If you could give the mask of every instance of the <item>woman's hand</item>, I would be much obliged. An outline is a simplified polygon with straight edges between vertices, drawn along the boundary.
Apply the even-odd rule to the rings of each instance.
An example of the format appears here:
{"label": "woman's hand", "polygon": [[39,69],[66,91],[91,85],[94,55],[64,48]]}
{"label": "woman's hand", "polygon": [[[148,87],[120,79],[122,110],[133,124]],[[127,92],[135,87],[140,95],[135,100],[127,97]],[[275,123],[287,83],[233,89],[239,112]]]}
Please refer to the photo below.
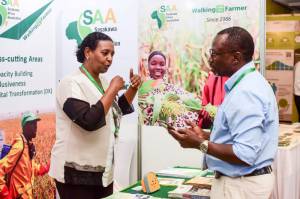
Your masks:
{"label": "woman's hand", "polygon": [[138,90],[138,88],[140,87],[142,80],[141,82],[141,77],[138,75],[133,73],[133,69],[130,69],[130,81],[131,85],[130,85],[133,89]]}
{"label": "woman's hand", "polygon": [[108,88],[106,90],[104,94],[100,99],[103,105],[104,109],[105,115],[107,114],[112,104],[112,103],[115,99],[118,94],[118,93],[122,88],[123,90],[124,84],[125,83],[123,79],[123,78],[117,75],[111,81]]}
{"label": "woman's hand", "polygon": [[111,80],[110,84],[109,88],[110,87],[116,90],[117,91],[121,90],[122,89],[123,89],[125,82],[122,77],[121,77],[117,75],[118,76],[116,76]]}
{"label": "woman's hand", "polygon": [[141,84],[141,78],[140,76],[133,73],[133,69],[130,69],[130,80],[131,84],[130,86],[124,94],[126,98],[128,103],[131,104],[132,104],[132,102]]}

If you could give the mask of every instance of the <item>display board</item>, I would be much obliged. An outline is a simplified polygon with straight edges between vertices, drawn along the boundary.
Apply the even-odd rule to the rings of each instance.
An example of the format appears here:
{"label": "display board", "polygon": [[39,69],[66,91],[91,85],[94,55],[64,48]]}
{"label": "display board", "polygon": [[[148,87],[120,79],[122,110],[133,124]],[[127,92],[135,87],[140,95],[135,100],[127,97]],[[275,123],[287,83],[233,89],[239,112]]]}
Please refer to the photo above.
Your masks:
{"label": "display board", "polygon": [[294,102],[293,96],[294,90],[294,70],[296,65],[299,65],[299,60],[300,43],[299,38],[300,32],[300,28],[299,15],[267,15],[266,30],[266,73],[265,77],[271,84],[273,89],[276,96],[277,101],[279,110],[279,120],[286,122],[291,122],[293,118],[297,111],[293,110]]}
{"label": "display board", "polygon": [[[112,64],[109,69],[104,75],[108,81],[116,75],[120,75],[125,80],[125,84],[129,86],[129,72],[131,67],[134,71],[134,73],[138,73],[138,47],[137,43],[138,25],[138,0],[131,0],[121,3],[117,0],[106,0],[102,1],[96,0],[88,0],[84,1],[68,1],[68,9],[65,9],[65,1],[55,1],[56,22],[55,26],[56,44],[56,85],[60,79],[78,69],[81,64],[77,62],[75,53],[78,45],[88,33],[95,31],[99,31],[108,35],[113,39],[115,46],[115,53]],[[115,187],[122,188],[137,180],[136,175],[136,157],[132,156],[137,153],[136,149],[137,141],[137,102],[134,100],[135,112],[129,115],[125,115],[122,119],[118,140],[115,150]],[[124,91],[119,91],[119,97]]]}
{"label": "display board", "polygon": [[[212,1],[198,0],[199,1],[192,0],[182,1],[174,0],[150,2],[146,0],[140,1],[139,23],[139,69],[143,79],[149,83],[144,86],[139,96],[140,122],[143,126],[141,136],[142,159],[141,168],[141,174],[154,169],[160,169],[169,166],[180,165],[186,160],[186,156],[194,160],[189,166],[196,164],[201,168],[201,153],[190,155],[185,154],[184,150],[178,150],[176,145],[170,144],[171,136],[165,136],[166,132],[165,128],[153,126],[162,126],[166,123],[178,128],[184,127],[184,120],[187,119],[197,122],[198,118],[192,115],[203,108],[201,104],[202,89],[205,83],[210,67],[208,62],[209,56],[209,50],[216,33],[223,29],[234,26],[239,26],[245,28],[252,35],[255,45],[254,60],[257,67],[263,72],[264,65],[261,61],[264,51],[264,25],[265,9],[264,2],[259,0],[251,1],[242,0],[242,1],[229,0],[225,1],[219,0]],[[167,71],[159,81],[152,76],[148,57],[153,51],[160,51],[165,55],[166,61]],[[161,161],[155,165],[149,163],[156,157],[165,157],[169,162],[165,161]],[[155,145],[155,152],[151,149]],[[191,113],[191,107],[195,108]],[[174,149],[177,155],[174,157]],[[169,92],[173,92],[171,97]]]}
{"label": "display board", "polygon": [[0,30],[1,53],[0,58],[1,67],[0,78],[0,83],[1,89],[0,93],[1,103],[6,105],[1,107],[0,118],[8,118],[17,116],[26,109],[31,110],[37,110],[41,112],[53,111],[54,105],[53,97],[54,95],[54,84],[55,72],[54,68],[55,60],[55,41],[54,32],[48,31],[54,28],[53,18],[51,6],[52,1],[45,1],[34,2],[28,7],[28,2],[20,1],[3,1],[0,5],[1,15]]}
{"label": "display board", "polygon": [[[137,74],[137,1],[132,1],[125,5],[120,5],[119,1],[86,1],[82,2],[42,1],[37,2],[20,0],[10,1],[2,0],[0,4],[0,38],[1,42],[0,65],[1,69],[0,78],[1,92],[0,130],[4,135],[4,143],[10,143],[17,134],[21,133],[20,117],[23,112],[28,111],[37,112],[42,119],[38,124],[38,135],[35,141],[37,153],[37,161],[44,163],[49,161],[50,154],[55,138],[55,89],[60,79],[78,68],[81,64],[76,61],[75,51],[78,45],[87,34],[94,31],[100,31],[109,35],[115,41],[115,54],[113,63],[106,76],[108,80],[117,75],[122,76],[129,85],[129,72],[132,67]],[[116,153],[116,156],[129,157],[123,161],[130,165],[137,141],[137,114],[131,114],[123,119],[118,141],[123,144],[118,148],[124,147],[129,150],[121,154]],[[35,194],[37,198],[53,198],[54,188],[54,182],[47,177],[37,178]],[[69,9],[65,9],[67,4]]]}
{"label": "display board", "polygon": [[[37,154],[36,156],[37,162],[46,163],[49,159],[49,155],[54,141],[55,131],[55,102],[54,98],[55,92],[55,40],[53,6],[53,2],[48,0],[35,1],[13,0],[2,0],[0,3],[0,41],[1,45],[0,50],[0,100],[1,104],[0,115],[0,131],[4,132],[4,143],[11,143],[14,137],[22,132],[20,118],[22,113],[26,111],[36,112],[42,118],[38,124],[37,137],[34,142],[36,147]],[[36,178],[35,192],[37,198],[44,198],[53,197],[53,183],[48,176]]]}

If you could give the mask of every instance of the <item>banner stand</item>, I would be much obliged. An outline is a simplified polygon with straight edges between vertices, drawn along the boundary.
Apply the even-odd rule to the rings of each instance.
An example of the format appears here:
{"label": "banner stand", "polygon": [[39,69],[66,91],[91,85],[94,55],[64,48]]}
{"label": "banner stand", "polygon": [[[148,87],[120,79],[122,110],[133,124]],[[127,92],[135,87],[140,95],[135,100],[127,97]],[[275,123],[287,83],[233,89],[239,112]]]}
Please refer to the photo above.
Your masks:
{"label": "banner stand", "polygon": [[265,1],[261,1],[261,8],[260,13],[261,11],[260,18],[260,30],[261,30],[259,34],[260,40],[260,64],[259,62],[260,68],[260,72],[264,77],[265,75],[265,58],[266,40],[266,31],[265,27],[266,23],[266,3]]}
{"label": "banner stand", "polygon": [[138,180],[141,180],[142,178],[142,127],[140,123],[138,121],[137,130],[138,135],[137,138],[137,176]]}

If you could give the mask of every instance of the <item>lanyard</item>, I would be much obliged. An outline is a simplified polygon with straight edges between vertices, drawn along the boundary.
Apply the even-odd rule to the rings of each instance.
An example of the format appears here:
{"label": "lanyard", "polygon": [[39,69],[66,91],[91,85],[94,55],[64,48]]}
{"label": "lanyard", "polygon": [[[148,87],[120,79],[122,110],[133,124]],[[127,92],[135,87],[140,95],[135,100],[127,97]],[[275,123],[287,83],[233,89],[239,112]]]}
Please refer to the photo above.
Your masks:
{"label": "lanyard", "polygon": [[[120,108],[115,100],[113,100],[112,105],[112,110],[113,118],[115,129],[113,130],[116,137],[118,134],[118,133],[120,126],[120,122],[122,114],[122,112]],[[100,81],[100,86],[96,81],[83,65],[81,65],[81,69],[84,71],[88,78],[96,87],[99,90],[102,95],[104,94],[104,90],[103,90],[101,82]]]}
{"label": "lanyard", "polygon": [[[230,90],[229,89],[229,93],[237,84],[238,86],[238,82],[239,84],[241,80],[248,74],[255,71],[257,69],[253,68],[248,68],[247,70],[242,73],[234,83]],[[210,129],[210,132],[212,132],[213,128],[213,123]]]}
{"label": "lanyard", "polygon": [[248,68],[247,70],[242,73],[234,83],[230,90],[229,89],[229,93],[235,86],[239,84],[242,79],[248,74],[255,71],[257,69],[253,68]]}
{"label": "lanyard", "polygon": [[81,65],[81,69],[84,71],[88,78],[96,87],[100,92],[103,96],[104,92],[103,88],[99,86],[99,85],[89,72],[87,70],[84,66],[85,65]]}

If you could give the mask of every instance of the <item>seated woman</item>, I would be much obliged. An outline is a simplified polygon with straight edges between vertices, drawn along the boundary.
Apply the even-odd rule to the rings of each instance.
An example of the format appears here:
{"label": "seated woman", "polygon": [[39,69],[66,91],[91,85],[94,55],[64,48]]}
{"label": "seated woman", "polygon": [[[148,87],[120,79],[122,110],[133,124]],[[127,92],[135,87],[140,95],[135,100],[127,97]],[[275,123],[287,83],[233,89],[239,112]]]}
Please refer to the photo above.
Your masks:
{"label": "seated woman", "polygon": [[186,127],[185,120],[190,120],[197,123],[198,116],[198,112],[201,108],[201,103],[199,99],[197,99],[196,95],[186,91],[178,86],[165,82],[164,79],[167,69],[166,58],[164,54],[159,51],[154,51],[148,56],[148,61],[149,79],[143,83],[139,90],[139,97],[140,117],[142,122],[146,125],[160,125],[164,126],[164,122],[177,128],[181,128]]}

